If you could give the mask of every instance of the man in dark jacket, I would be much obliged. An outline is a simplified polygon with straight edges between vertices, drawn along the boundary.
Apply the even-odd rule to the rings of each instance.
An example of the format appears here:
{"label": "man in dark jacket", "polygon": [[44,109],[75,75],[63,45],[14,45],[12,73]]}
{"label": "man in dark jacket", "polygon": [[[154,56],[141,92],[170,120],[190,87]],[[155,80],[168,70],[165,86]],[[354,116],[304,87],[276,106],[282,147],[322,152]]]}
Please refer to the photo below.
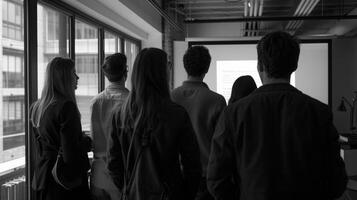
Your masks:
{"label": "man in dark jacket", "polygon": [[258,53],[258,69],[263,85],[247,97],[227,107],[222,114],[219,121],[213,138],[207,176],[208,188],[212,195],[217,199],[234,199],[240,197],[240,200],[271,200],[282,199],[286,200],[315,199],[333,199],[339,197],[345,189],[347,180],[344,163],[339,154],[338,134],[332,122],[332,114],[328,106],[304,94],[289,84],[291,72],[296,71],[300,49],[299,44],[295,38],[284,32],[273,32],[263,37],[259,42],[257,47]]}
{"label": "man in dark jacket", "polygon": [[188,75],[188,80],[184,81],[183,85],[173,90],[171,94],[173,101],[184,107],[188,113],[192,123],[200,149],[200,155],[202,171],[202,179],[200,188],[196,200],[206,200],[213,199],[207,190],[206,183],[206,170],[210,151],[211,141],[220,113],[222,112],[226,105],[224,97],[210,90],[207,85],[203,80],[210,66],[211,58],[208,49],[203,46],[195,46],[189,48],[186,52],[183,59],[185,69]]}

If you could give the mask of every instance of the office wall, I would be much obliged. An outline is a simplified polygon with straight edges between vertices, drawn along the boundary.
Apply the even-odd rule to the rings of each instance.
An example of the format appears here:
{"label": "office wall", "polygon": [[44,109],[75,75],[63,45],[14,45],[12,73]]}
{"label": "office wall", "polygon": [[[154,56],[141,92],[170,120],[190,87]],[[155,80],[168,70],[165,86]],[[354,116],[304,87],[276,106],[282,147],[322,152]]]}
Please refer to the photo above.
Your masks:
{"label": "office wall", "polygon": [[183,65],[183,56],[188,46],[188,44],[187,42],[179,41],[174,41],[174,61],[173,65],[174,75],[173,77],[174,87],[175,88],[181,85],[184,80],[186,80],[187,76]]}
{"label": "office wall", "polygon": [[[350,132],[349,127],[349,112],[341,112],[337,111],[342,96],[346,97],[350,102],[354,96],[353,91],[357,91],[357,38],[347,38],[343,39],[334,39],[332,42],[332,107],[334,115],[334,122],[338,131],[342,133]],[[348,150],[343,152],[346,166],[346,170],[348,175],[357,175],[357,150]],[[347,110],[349,110],[348,106],[346,105]]]}
{"label": "office wall", "polygon": [[[328,43],[303,43],[301,46],[299,65],[298,69],[292,79],[294,86],[305,93],[327,104],[328,102]],[[230,45],[204,45],[209,49],[212,58],[209,70],[204,79],[211,90],[216,91],[219,84],[233,84],[234,80],[235,80],[233,71],[233,76],[225,75],[225,81],[218,83],[219,77],[216,75],[219,75],[217,63],[219,61],[226,60],[236,61],[257,60],[256,44],[234,44]],[[249,69],[253,71],[252,75],[256,80],[259,87],[261,84],[260,79],[256,70],[256,64]],[[219,92],[228,99],[230,95],[230,85],[228,88],[224,89]],[[181,77],[176,76],[176,79],[181,80],[186,76],[183,70]],[[176,58],[180,62],[180,66],[182,66],[182,55],[181,56],[181,58]],[[179,54],[183,54],[185,52],[177,52]],[[250,71],[245,73],[250,74]],[[175,50],[180,51],[180,49]]]}
{"label": "office wall", "polygon": [[[337,109],[339,105],[342,96],[346,97],[347,99],[352,100],[353,96],[353,91],[357,91],[357,38],[350,38],[346,39],[334,39],[332,43],[332,107],[334,115],[334,122],[339,132],[349,132],[349,112],[338,112]],[[346,106],[348,110],[348,106],[346,105]]]}

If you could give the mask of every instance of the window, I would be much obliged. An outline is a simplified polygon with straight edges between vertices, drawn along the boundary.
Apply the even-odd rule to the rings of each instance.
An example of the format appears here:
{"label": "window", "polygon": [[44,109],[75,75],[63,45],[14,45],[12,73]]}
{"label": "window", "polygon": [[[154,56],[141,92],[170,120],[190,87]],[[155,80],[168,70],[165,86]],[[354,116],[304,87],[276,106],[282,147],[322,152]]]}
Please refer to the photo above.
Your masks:
{"label": "window", "polygon": [[[128,70],[128,77],[131,77],[132,68],[136,57],[138,53],[139,49],[139,46],[136,44],[128,40],[125,40],[124,47],[125,52],[124,52],[127,58],[127,64],[129,69]],[[129,81],[126,82],[126,86],[130,91],[131,87],[131,82]]]}
{"label": "window", "polygon": [[69,27],[68,20],[68,16],[65,15],[57,11],[43,5],[38,4],[37,8],[38,12],[37,17],[38,49],[38,97],[40,97],[42,90],[44,82],[45,72],[47,65],[53,58],[58,56],[63,57],[69,57],[69,38],[68,33]]}
{"label": "window", "polygon": [[[3,100],[3,135],[7,135],[16,134],[23,131],[24,129],[24,96],[11,96],[9,97],[4,97]],[[25,144],[20,144],[23,145]]]}
{"label": "window", "polygon": [[98,73],[98,59],[97,55],[88,55],[84,54],[82,55],[76,55],[76,72],[79,74],[86,74],[84,73],[93,74]]}
{"label": "window", "polygon": [[96,28],[94,28],[91,26],[78,20],[76,20],[75,25],[75,30],[76,30],[75,34],[75,38],[78,39],[97,39],[98,37],[98,32]]}
{"label": "window", "polygon": [[79,77],[78,83],[78,87],[76,91],[77,103],[79,110],[81,114],[82,129],[87,131],[90,130],[90,101],[94,96],[98,94],[98,32],[97,28],[79,20],[76,20],[75,24],[76,28],[75,36],[75,58],[76,70]]}
{"label": "window", "polygon": [[23,8],[22,1],[18,0],[10,0],[12,1],[7,0],[3,0],[2,4],[3,8],[3,38],[11,39],[21,41],[23,41],[24,26],[23,21]]}
{"label": "window", "polygon": [[23,54],[19,52],[16,54],[10,54],[5,50],[4,49],[2,58],[3,60],[3,68],[2,73],[3,87],[6,88],[20,88],[24,87],[24,81],[23,58]]}
{"label": "window", "polygon": [[[128,64],[130,68],[138,50],[137,40],[122,42],[124,38],[119,37],[111,27],[92,18],[89,24],[79,18],[84,20],[90,17],[83,13],[74,13],[75,11],[53,1],[38,1],[37,8],[37,13],[30,13],[34,10],[24,9],[24,0],[2,0],[0,4],[2,13],[0,15],[2,22],[0,26],[0,71],[0,126],[0,161],[0,185],[4,186],[5,183],[9,183],[14,180],[25,182],[25,134],[25,110],[29,109],[25,103],[25,85],[33,83],[38,86],[38,96],[40,96],[43,87],[45,71],[48,62],[57,56],[70,57],[70,44],[76,46],[71,55],[75,57],[76,70],[80,78],[76,95],[78,105],[81,115],[83,130],[89,130],[90,125],[90,101],[98,92],[99,84],[98,80],[99,72],[99,55],[109,55],[123,50],[125,44],[125,53],[128,57]],[[32,72],[26,84],[25,78],[24,31],[25,17],[24,10],[28,10],[31,16],[37,16],[37,30],[34,30],[32,24],[27,25],[29,33],[37,33],[37,46],[34,47],[32,42],[28,43],[29,52],[37,49],[37,65],[28,69],[29,72],[37,71],[37,80],[32,79]],[[98,49],[99,30],[103,32],[104,28],[114,32],[105,31],[103,43],[104,49]],[[70,31],[74,31],[74,38],[70,37]],[[37,1],[28,1],[28,6]],[[35,163],[27,163],[31,168]],[[15,198],[25,199],[25,195]],[[27,191],[25,187],[19,190]],[[25,21],[32,23],[32,19]],[[69,42],[73,39],[75,44]],[[33,94],[29,90],[27,94]],[[28,152],[34,152],[32,148]],[[11,187],[8,192],[15,188]],[[16,191],[20,187],[16,186]],[[31,95],[30,99],[35,98]],[[74,29],[70,29],[73,25]]]}
{"label": "window", "polygon": [[2,24],[0,34],[1,40],[0,47],[3,51],[0,51],[0,68],[1,72],[0,85],[0,124],[1,122],[0,133],[0,186],[22,175],[22,182],[24,182],[25,155],[25,111],[24,96],[25,92],[24,83],[24,25],[24,17],[23,0],[1,0],[2,10]]}

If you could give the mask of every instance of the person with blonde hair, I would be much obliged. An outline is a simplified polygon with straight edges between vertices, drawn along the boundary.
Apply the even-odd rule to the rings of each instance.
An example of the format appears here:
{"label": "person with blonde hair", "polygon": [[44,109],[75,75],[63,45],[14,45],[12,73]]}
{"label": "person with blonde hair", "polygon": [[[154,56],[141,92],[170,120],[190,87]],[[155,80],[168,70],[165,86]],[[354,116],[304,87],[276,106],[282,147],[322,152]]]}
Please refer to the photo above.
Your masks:
{"label": "person with blonde hair", "polygon": [[[35,140],[35,163],[32,187],[36,192],[36,199],[41,200],[53,200],[90,199],[89,192],[87,174],[89,167],[89,161],[86,152],[88,149],[87,138],[83,135],[80,120],[80,116],[75,97],[75,91],[79,79],[75,71],[75,66],[73,61],[66,58],[56,57],[50,61],[47,66],[44,85],[40,99],[31,106],[30,113],[30,122],[32,126],[33,137]],[[63,174],[65,178],[68,182],[77,182],[73,188],[68,188],[59,182],[53,171],[54,166],[58,164],[62,163],[59,173]]]}
{"label": "person with blonde hair", "polygon": [[132,88],[126,101],[115,113],[113,120],[113,128],[110,134],[108,142],[108,160],[107,167],[115,183],[122,193],[121,199],[134,200],[159,200],[163,199],[178,200],[193,200],[197,191],[201,173],[200,169],[199,154],[198,146],[190,120],[188,115],[184,108],[172,102],[170,98],[168,79],[167,54],[162,50],[155,48],[144,48],[138,55],[135,60],[131,79],[132,83]]}

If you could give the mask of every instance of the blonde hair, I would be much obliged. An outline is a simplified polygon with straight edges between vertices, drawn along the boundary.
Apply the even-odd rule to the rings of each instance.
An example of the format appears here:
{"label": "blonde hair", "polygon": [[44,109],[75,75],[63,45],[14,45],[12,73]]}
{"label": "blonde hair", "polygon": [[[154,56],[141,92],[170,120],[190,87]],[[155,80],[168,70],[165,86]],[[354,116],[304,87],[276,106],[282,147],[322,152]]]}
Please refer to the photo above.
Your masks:
{"label": "blonde hair", "polygon": [[30,113],[33,126],[39,127],[42,116],[48,107],[53,103],[59,98],[71,101],[76,104],[75,91],[72,84],[74,80],[73,80],[73,71],[75,66],[73,61],[71,59],[56,57],[50,61],[47,66],[45,76],[45,80],[40,99],[34,103]]}

